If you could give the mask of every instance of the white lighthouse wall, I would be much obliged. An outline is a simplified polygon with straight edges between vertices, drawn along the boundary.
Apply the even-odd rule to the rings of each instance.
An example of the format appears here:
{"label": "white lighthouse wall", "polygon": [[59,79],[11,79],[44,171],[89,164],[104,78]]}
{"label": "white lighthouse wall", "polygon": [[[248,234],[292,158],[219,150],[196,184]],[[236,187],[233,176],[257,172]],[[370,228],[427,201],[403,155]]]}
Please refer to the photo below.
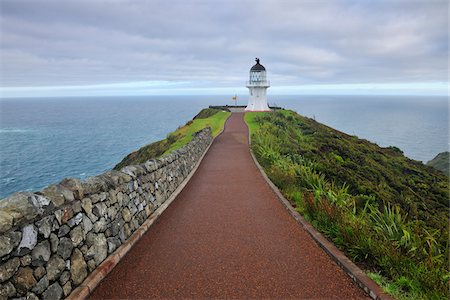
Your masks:
{"label": "white lighthouse wall", "polygon": [[249,100],[248,105],[245,110],[248,111],[270,111],[270,109],[268,106],[267,101],[267,97],[266,90],[267,92],[267,87],[248,87],[250,91],[250,96]]}

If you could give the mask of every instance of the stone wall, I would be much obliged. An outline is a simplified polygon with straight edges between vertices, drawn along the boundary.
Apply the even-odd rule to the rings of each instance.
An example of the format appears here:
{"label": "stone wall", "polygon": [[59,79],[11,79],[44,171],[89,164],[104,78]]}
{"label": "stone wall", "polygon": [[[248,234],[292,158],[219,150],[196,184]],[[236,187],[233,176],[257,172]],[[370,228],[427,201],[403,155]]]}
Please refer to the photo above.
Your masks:
{"label": "stone wall", "polygon": [[39,192],[33,193],[17,193],[0,201],[0,299],[22,297],[29,299],[59,299],[69,295],[72,290],[83,282],[87,275],[119,247],[161,204],[165,202],[195,166],[212,140],[211,130],[207,128],[196,134],[189,144],[158,159],[148,161],[143,164],[125,167],[120,171],[110,171],[83,181],[75,179],[66,179],[58,184],[51,185]]}

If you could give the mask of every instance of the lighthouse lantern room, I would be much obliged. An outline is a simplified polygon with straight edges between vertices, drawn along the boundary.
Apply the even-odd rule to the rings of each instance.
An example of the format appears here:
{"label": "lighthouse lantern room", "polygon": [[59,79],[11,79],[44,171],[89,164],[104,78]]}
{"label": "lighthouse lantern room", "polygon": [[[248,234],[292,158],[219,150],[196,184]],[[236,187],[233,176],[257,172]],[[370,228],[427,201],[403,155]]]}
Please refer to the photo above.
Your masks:
{"label": "lighthouse lantern room", "polygon": [[248,105],[244,111],[270,111],[267,102],[267,95],[266,93],[267,89],[270,85],[266,78],[266,70],[264,66],[260,64],[259,58],[256,58],[256,63],[250,70],[250,75],[249,80],[247,83],[247,88],[249,88],[250,97],[249,98]]}

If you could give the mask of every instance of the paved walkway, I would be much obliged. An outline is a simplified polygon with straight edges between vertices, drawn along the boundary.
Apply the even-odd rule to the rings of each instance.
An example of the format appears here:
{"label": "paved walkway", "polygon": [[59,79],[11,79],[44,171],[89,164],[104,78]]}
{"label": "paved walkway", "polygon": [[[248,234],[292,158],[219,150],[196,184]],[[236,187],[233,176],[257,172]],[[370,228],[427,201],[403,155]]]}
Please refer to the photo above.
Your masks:
{"label": "paved walkway", "polygon": [[293,219],[278,200],[257,169],[249,152],[247,127],[243,120],[243,113],[233,113],[227,122],[225,131],[217,137],[192,179],[159,219],[91,295],[90,299],[113,298],[237,298],[243,299],[256,298],[287,298],[346,299],[365,298],[364,294],[320,248]]}

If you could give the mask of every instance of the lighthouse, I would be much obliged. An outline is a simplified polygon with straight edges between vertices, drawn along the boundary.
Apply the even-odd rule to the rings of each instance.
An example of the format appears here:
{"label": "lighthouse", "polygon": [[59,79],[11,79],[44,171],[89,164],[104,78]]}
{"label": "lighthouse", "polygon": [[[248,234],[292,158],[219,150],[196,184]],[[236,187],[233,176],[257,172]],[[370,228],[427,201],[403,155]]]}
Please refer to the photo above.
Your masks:
{"label": "lighthouse", "polygon": [[250,75],[249,80],[247,83],[247,87],[249,90],[250,95],[247,107],[246,106],[245,111],[270,111],[267,102],[267,95],[266,93],[267,89],[270,85],[269,81],[266,80],[266,70],[264,66],[260,64],[259,58],[256,58],[256,63],[250,70]]}

